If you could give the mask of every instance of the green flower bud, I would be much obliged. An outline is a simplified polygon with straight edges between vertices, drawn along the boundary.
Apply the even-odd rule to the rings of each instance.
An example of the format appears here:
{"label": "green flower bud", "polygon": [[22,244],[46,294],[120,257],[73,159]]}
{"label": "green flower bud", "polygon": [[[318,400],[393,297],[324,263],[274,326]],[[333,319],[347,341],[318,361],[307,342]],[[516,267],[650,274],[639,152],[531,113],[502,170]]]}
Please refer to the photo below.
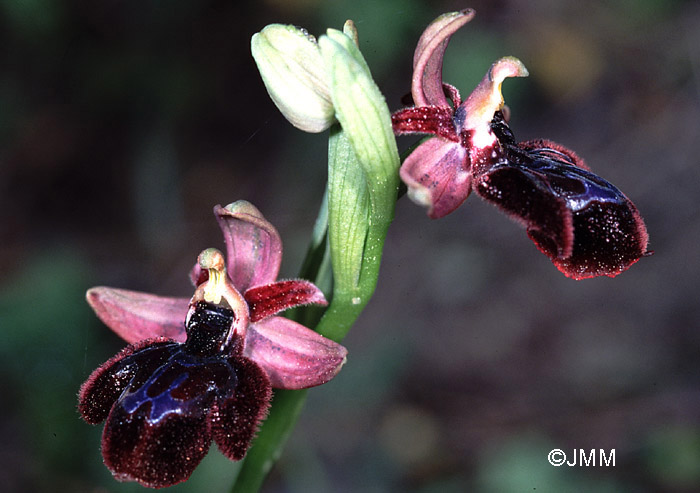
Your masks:
{"label": "green flower bud", "polygon": [[330,95],[328,77],[323,58],[315,38],[302,29],[291,25],[271,24],[251,38],[251,51],[270,97],[285,117],[296,127],[305,131],[315,133],[324,131],[335,121],[334,110]]}

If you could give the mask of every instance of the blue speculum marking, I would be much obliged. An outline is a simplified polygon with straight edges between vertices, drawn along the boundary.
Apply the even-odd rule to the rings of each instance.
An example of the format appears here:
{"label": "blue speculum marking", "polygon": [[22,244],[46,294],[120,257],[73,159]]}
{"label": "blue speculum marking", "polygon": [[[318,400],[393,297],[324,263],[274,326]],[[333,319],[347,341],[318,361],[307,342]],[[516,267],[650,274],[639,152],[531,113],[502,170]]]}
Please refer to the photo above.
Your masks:
{"label": "blue speculum marking", "polygon": [[[134,378],[122,395],[119,403],[127,413],[134,414],[141,406],[150,404],[147,420],[152,424],[156,424],[169,414],[188,414],[206,412],[215,395],[227,399],[235,390],[237,379],[234,370],[224,355],[202,358],[190,355],[180,349],[173,354],[153,372],[144,383],[138,386],[138,369],[135,373]],[[182,395],[176,397],[176,392]]]}
{"label": "blue speculum marking", "polygon": [[[626,198],[618,188],[599,176],[587,170],[569,163],[568,158],[562,154],[561,160],[551,158],[534,151],[525,153],[521,151],[514,154],[514,158],[498,164],[491,171],[503,167],[517,169],[529,176],[534,182],[539,183],[550,190],[552,194],[567,201],[567,206],[574,212],[580,211],[594,202],[607,203],[625,204]],[[551,149],[545,149],[548,153],[561,154]]]}
{"label": "blue speculum marking", "polygon": [[167,363],[162,366],[140,387],[132,392],[126,391],[122,398],[121,403],[124,409],[130,414],[134,413],[141,405],[147,402],[151,403],[150,415],[148,419],[152,423],[157,423],[166,415],[170,413],[178,413],[182,412],[182,403],[175,400],[171,395],[171,391],[175,389],[180,384],[187,380],[189,374],[185,372],[176,377],[170,385],[160,393],[154,396],[148,396],[148,391],[159,377],[161,377],[166,370],[173,367],[171,361],[178,355],[174,355]]}
{"label": "blue speculum marking", "polygon": [[189,321],[187,343],[174,342],[142,349],[120,361],[123,371],[127,371],[131,378],[116,405],[120,406],[130,415],[140,412],[147,413],[146,419],[154,426],[169,414],[192,415],[206,413],[215,398],[227,399],[234,393],[237,385],[237,375],[228,351],[217,350],[231,325],[233,314],[230,310],[200,302]]}
{"label": "blue speculum marking", "polygon": [[[567,200],[568,206],[574,211],[578,211],[586,207],[592,202],[624,203],[624,196],[615,186],[591,172],[575,166],[546,160],[537,160],[532,163],[542,163],[542,165],[533,168],[543,172],[545,179],[553,189],[556,194]],[[552,179],[561,176],[566,180],[578,182],[568,189],[564,188],[558,189],[552,186]],[[576,191],[582,184],[584,191]]]}

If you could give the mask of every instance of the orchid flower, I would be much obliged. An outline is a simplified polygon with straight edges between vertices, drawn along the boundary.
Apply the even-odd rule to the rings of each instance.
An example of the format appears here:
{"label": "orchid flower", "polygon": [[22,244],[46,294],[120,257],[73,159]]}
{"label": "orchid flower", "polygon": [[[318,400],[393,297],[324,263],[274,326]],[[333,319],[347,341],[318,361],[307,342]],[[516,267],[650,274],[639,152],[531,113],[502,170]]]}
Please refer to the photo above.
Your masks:
{"label": "orchid flower", "polygon": [[319,385],[333,378],[344,363],[347,351],[344,347],[293,321],[277,315],[280,311],[303,304],[327,304],[323,294],[314,284],[303,280],[276,281],[283,249],[278,233],[254,206],[242,200],[225,207],[217,206],[214,211],[224,233],[228,260],[217,249],[207,249],[201,253],[190,275],[197,287],[191,299],[162,297],[145,293],[101,287],[88,290],[87,299],[99,317],[130,345],[95,371],[81,387],[78,408],[84,419],[92,425],[107,420],[103,434],[102,450],[105,463],[117,479],[137,481],[148,487],[170,486],[187,479],[206,453],[212,440],[231,460],[241,460],[269,407],[271,388],[298,389]]}
{"label": "orchid flower", "polygon": [[391,116],[395,134],[427,134],[435,136],[423,142],[404,160],[399,173],[412,200],[427,207],[430,218],[440,218],[452,212],[465,201],[472,190],[527,227],[528,234],[538,248],[568,277],[580,279],[604,275],[614,277],[645,255],[649,255],[647,230],[635,205],[615,186],[591,172],[578,155],[561,145],[544,139],[517,143],[508,125],[501,86],[506,77],[525,77],[529,74],[522,62],[513,57],[504,57],[495,62],[473,92],[463,102],[456,88],[442,81],[443,57],[451,36],[474,17],[475,11],[468,9],[442,15],[430,24],[419,40],[414,56],[411,96],[415,105],[398,111]]}

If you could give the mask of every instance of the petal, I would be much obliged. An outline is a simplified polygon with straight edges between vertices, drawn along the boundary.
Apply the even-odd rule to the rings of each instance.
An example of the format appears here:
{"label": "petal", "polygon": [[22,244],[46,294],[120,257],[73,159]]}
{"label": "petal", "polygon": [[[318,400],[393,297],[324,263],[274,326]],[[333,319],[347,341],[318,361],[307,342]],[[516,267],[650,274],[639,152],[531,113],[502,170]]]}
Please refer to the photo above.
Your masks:
{"label": "petal", "polygon": [[652,254],[647,251],[648,234],[642,218],[633,203],[623,196],[620,202],[615,203],[605,202],[594,202],[580,211],[575,212],[573,218],[574,242],[572,254],[566,258],[551,257],[545,247],[541,246],[536,236],[529,232],[529,236],[534,240],[541,251],[549,256],[558,269],[567,276],[577,280],[601,276],[614,277],[627,269],[642,257]]}
{"label": "petal", "polygon": [[471,9],[465,9],[460,11],[443,14],[432,22],[424,32],[419,40],[414,54],[412,88],[412,95],[416,106],[436,105],[441,106],[448,106],[442,83],[442,66],[444,53],[451,37],[456,31],[471,20],[475,16],[475,11]]}
{"label": "petal", "polygon": [[577,155],[562,146],[543,140],[520,143],[518,147],[506,146],[507,160],[496,165],[479,177],[476,188],[479,194],[525,225],[529,236],[540,250],[548,256],[561,272],[576,280],[604,275],[614,277],[647,254],[648,234],[642,218],[633,203],[615,186],[581,166]]}
{"label": "petal", "polygon": [[231,364],[233,360],[222,355],[215,357],[200,357],[188,351],[188,346],[171,341],[169,345],[145,347],[123,360],[124,368],[114,375],[121,376],[122,371],[133,375],[122,394],[112,408],[103,433],[103,454],[105,462],[117,479],[137,481],[146,486],[157,487],[169,486],[186,480],[207,452],[211,439],[209,414],[219,398],[227,399],[237,391],[237,369]]}
{"label": "petal", "polygon": [[139,362],[142,358],[137,354],[144,349],[151,348],[155,351],[167,353],[174,343],[166,339],[151,339],[127,346],[119,353],[110,359],[93,372],[80,388],[78,410],[84,420],[90,424],[98,424],[107,418],[111,408],[134,377],[139,367]]}
{"label": "petal", "polygon": [[481,176],[475,185],[476,192],[486,200],[496,205],[512,218],[526,226],[529,234],[540,248],[547,248],[547,256],[564,258],[570,256],[573,250],[573,217],[564,200],[555,195],[534,175],[526,170],[505,165],[494,167],[491,171]]}
{"label": "petal", "polygon": [[258,363],[269,376],[274,388],[299,389],[320,385],[332,379],[339,371],[346,359],[347,351],[343,346],[323,337],[317,333],[298,323],[282,317],[271,317],[249,326],[246,337],[244,355]]}
{"label": "petal", "polygon": [[448,107],[428,106],[421,106],[402,109],[392,114],[392,127],[395,134],[400,135],[416,133],[431,134],[439,136],[452,141],[459,142],[460,138],[457,134],[453,121],[453,113],[452,109]]}
{"label": "petal", "polygon": [[471,190],[472,179],[469,159],[465,148],[459,144],[436,137],[428,140],[419,145],[405,160],[400,170],[400,176],[409,188],[408,195],[414,202],[429,208],[428,215],[433,219],[442,217],[453,211],[466,200]]}
{"label": "petal", "polygon": [[327,302],[321,290],[312,283],[304,280],[285,280],[252,288],[245,292],[244,296],[249,306],[251,322],[256,322],[290,308],[301,305],[314,304],[327,305]]}
{"label": "petal", "polygon": [[183,343],[186,338],[184,322],[188,309],[189,299],[183,298],[163,297],[141,292],[105,287],[96,287],[88,290],[86,297],[88,302],[101,320],[123,339],[130,343],[155,337],[166,337]]}
{"label": "petal", "polygon": [[269,378],[258,364],[244,357],[235,357],[230,359],[231,364],[235,367],[238,383],[234,394],[221,402],[217,402],[210,413],[210,419],[212,434],[214,439],[222,453],[232,460],[239,460],[244,457],[252,439],[257,431],[261,422],[267,414],[272,393]]}
{"label": "petal", "polygon": [[258,209],[248,202],[240,200],[225,207],[218,205],[213,210],[224,234],[227,250],[228,274],[237,289],[242,292],[251,287],[276,281],[280,266],[282,254],[282,244],[278,232],[263,216]]}
{"label": "petal", "polygon": [[122,406],[115,406],[109,416],[103,432],[102,451],[105,464],[119,481],[136,481],[145,486],[156,488],[174,485],[188,479],[191,474],[207,453],[211,442],[211,432],[206,413],[199,413],[194,415],[171,413],[155,423],[150,421],[147,416],[151,406],[142,406],[133,413],[128,413]]}
{"label": "petal", "polygon": [[547,139],[533,139],[535,140],[526,141],[516,144],[519,148],[533,155],[547,158],[554,161],[557,161],[589,171],[591,171],[583,159],[578,154],[562,145]]}

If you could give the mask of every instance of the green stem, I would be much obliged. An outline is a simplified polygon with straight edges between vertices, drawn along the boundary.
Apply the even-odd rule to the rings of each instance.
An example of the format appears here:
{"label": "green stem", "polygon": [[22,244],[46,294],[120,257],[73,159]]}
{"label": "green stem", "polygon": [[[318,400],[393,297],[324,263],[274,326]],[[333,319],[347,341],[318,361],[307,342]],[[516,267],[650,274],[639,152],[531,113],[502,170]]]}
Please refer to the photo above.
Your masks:
{"label": "green stem", "polygon": [[232,493],[249,492],[259,491],[267,475],[281,454],[284,446],[300,415],[306,400],[307,390],[275,390],[270,412],[263,425],[253,445],[248,451],[232,489]]}

